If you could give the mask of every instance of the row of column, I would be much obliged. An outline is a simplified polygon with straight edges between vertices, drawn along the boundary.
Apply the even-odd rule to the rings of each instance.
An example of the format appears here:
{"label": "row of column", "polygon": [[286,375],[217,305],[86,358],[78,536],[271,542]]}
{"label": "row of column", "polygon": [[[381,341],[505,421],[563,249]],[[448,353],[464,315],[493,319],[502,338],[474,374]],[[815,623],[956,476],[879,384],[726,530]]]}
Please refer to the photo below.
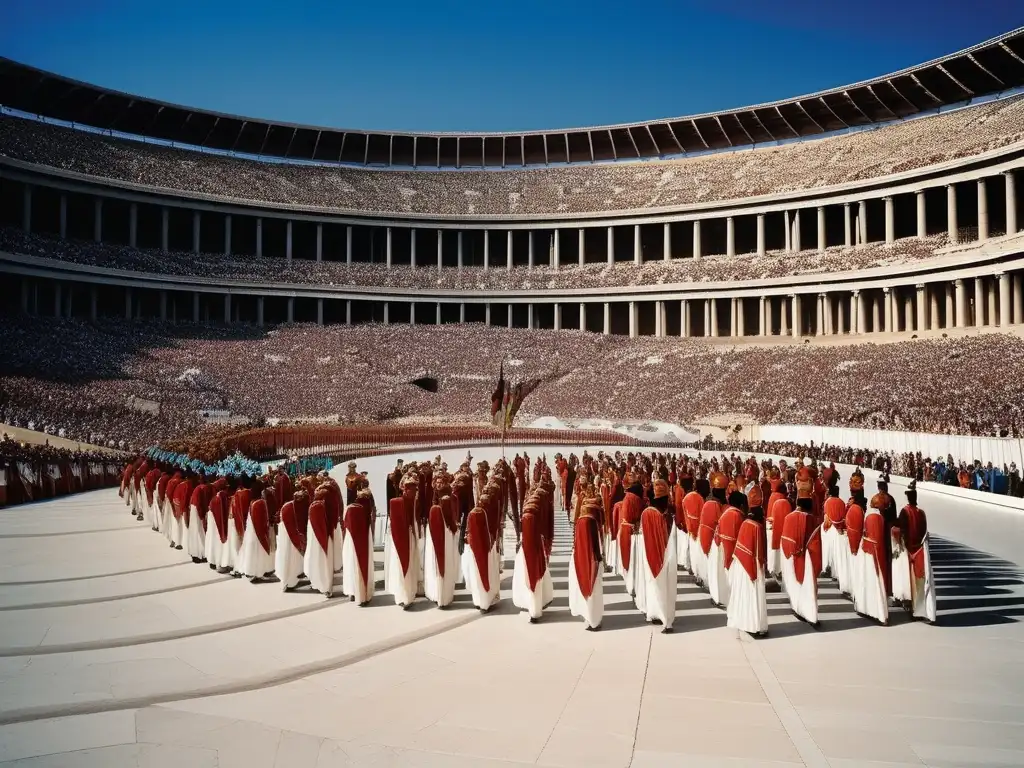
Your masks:
{"label": "row of column", "polygon": [[[702,334],[708,337],[753,335],[764,336],[779,335],[796,337],[937,330],[945,328],[990,327],[1024,323],[1024,274],[1016,272],[891,288],[821,292],[757,297],[757,316],[749,326],[746,301],[741,297],[680,300],[680,336],[693,337],[693,311],[703,312]],[[630,337],[639,336],[639,302],[602,302],[604,335],[611,333],[613,307],[626,307]],[[442,302],[410,302],[410,323],[429,321],[423,312],[432,313],[435,324],[442,324]],[[72,316],[72,291],[63,291],[61,282],[54,282],[54,316]],[[654,336],[668,336],[667,301],[654,301]],[[21,310],[38,310],[38,283],[21,282]],[[485,324],[504,323],[513,328],[513,304],[508,304],[506,318],[493,317],[491,303],[485,303]],[[131,287],[125,288],[125,317],[130,320],[138,314],[141,299],[136,300]],[[223,294],[223,322],[233,322],[232,294]],[[728,333],[719,333],[720,302],[728,302]],[[158,291],[160,320],[168,319],[168,291]],[[563,303],[553,304],[554,330],[563,330]],[[192,292],[192,321],[209,320],[200,316],[200,292]],[[97,285],[89,286],[90,317],[97,319]],[[579,330],[587,330],[587,307],[596,303],[579,303]],[[264,325],[264,297],[256,296],[256,324]],[[286,297],[286,322],[294,322],[295,297]],[[527,304],[527,327],[537,327],[535,304]],[[324,298],[316,298],[317,322],[323,324]],[[345,300],[345,324],[352,323],[352,301]],[[389,325],[390,303],[385,301],[383,305],[383,323]],[[459,322],[466,322],[465,302],[459,302]]]}
{"label": "row of column", "polygon": [[[866,200],[856,204],[844,203],[844,245],[863,246],[867,243],[868,213]],[[977,179],[978,240],[983,241],[990,237],[987,184],[985,178]],[[1013,171],[1006,171],[1005,176],[1006,231],[1011,234],[1018,232],[1015,178]],[[802,210],[784,211],[786,251],[802,251],[800,218]],[[950,183],[947,187],[947,234],[951,243],[959,240],[956,187]],[[884,197],[885,243],[895,242],[895,205],[892,197]],[[927,237],[925,191],[919,189],[916,193],[917,238]],[[561,267],[561,241],[563,230],[554,229],[546,265],[557,269]],[[827,243],[825,206],[818,206],[816,210],[817,222],[817,250],[824,251]],[[31,232],[32,184],[23,186],[23,229]],[[102,242],[103,198],[94,198],[94,241]],[[735,218],[726,216],[726,256],[736,256]],[[700,219],[692,221],[692,255],[698,258],[704,254]],[[137,247],[138,205],[131,202],[129,210],[129,247]],[[765,214],[756,214],[756,254],[765,255]],[[636,223],[633,227],[633,254],[635,264],[643,263],[641,225]],[[672,231],[669,223],[663,223],[662,260],[672,259]],[[201,213],[194,210],[192,217],[192,251],[200,251]],[[161,249],[169,251],[169,209],[161,209]],[[65,239],[67,232],[67,196],[63,193],[60,197],[60,236]],[[231,255],[232,216],[224,216],[224,254]],[[609,265],[615,261],[614,228],[608,226],[606,252]],[[323,259],[323,224],[317,223],[315,257],[318,262]],[[528,268],[536,266],[535,232],[530,230],[528,244]],[[286,221],[285,259],[292,260],[292,220]],[[484,269],[491,268],[489,251],[491,229],[483,231]],[[452,230],[438,229],[437,234],[437,268],[442,268],[442,246],[446,231],[451,236]],[[263,256],[262,218],[256,218],[256,256]],[[392,267],[392,227],[386,227],[386,266]],[[512,231],[506,231],[506,269],[512,270]],[[346,264],[352,264],[352,226],[346,226]],[[416,228],[410,232],[411,266],[417,267]],[[578,230],[578,264],[583,266],[585,228]],[[463,267],[463,232],[456,230],[458,267]]]}

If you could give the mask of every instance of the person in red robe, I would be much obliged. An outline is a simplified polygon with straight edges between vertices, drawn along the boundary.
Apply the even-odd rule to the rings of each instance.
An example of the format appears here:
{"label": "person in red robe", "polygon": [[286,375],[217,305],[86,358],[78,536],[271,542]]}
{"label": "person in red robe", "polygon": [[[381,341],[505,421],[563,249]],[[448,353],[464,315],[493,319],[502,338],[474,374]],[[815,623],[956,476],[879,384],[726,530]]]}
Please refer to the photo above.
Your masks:
{"label": "person in red robe", "polygon": [[643,509],[642,489],[638,482],[628,487],[624,496],[620,510],[619,527],[617,531],[618,553],[620,568],[626,584],[626,588],[631,597],[635,598],[637,594],[637,589],[644,587],[635,577],[635,573],[639,568],[634,555],[635,551],[635,539]]}
{"label": "person in red robe", "polygon": [[310,502],[308,494],[303,489],[288,493],[289,498],[282,506],[280,512],[281,524],[277,535],[278,541],[275,556],[275,572],[281,583],[284,591],[290,591],[297,586],[303,571],[303,561],[307,544],[308,511]]}
{"label": "person in red robe", "polygon": [[[643,590],[643,609],[648,621],[662,625],[662,633],[673,632],[677,588],[677,571],[674,546],[670,546],[669,533],[669,523],[660,509],[649,505],[642,511],[638,537],[637,557],[643,561],[643,567],[639,569],[637,576],[645,579]],[[641,591],[638,587],[638,596]]]}
{"label": "person in red robe", "polygon": [[847,562],[843,548],[848,548],[845,535],[845,525],[846,505],[839,497],[839,488],[835,485],[830,485],[823,506],[823,516],[821,533],[822,549],[822,568],[834,579],[842,583],[846,579],[839,576],[839,572],[845,569]]}
{"label": "person in red robe", "polygon": [[765,636],[768,631],[768,620],[765,581],[765,565],[766,547],[764,525],[763,499],[760,487],[755,485],[748,491],[747,498],[748,509],[746,517],[740,525],[729,573],[730,596],[726,609],[728,626],[756,636]]}
{"label": "person in red robe", "polygon": [[521,545],[516,555],[512,580],[512,592],[513,604],[528,614],[530,623],[535,623],[541,617],[545,603],[543,583],[545,573],[547,569],[547,560],[541,526],[536,514],[537,505],[529,502],[524,508],[521,520],[522,532]]}
{"label": "person in red robe", "polygon": [[713,579],[709,579],[709,587],[713,587],[710,591],[717,607],[724,608],[729,604],[730,589],[728,573],[731,567],[740,526],[742,525],[747,504],[747,496],[741,492],[736,492],[730,498],[730,503],[719,518],[713,546],[717,548],[716,562],[718,566]]}
{"label": "person in red robe", "polygon": [[[885,541],[890,537],[890,529],[886,524],[882,512],[888,500],[885,494],[879,493],[872,497],[869,508],[864,512],[858,559],[858,577],[854,593],[855,610],[858,614],[873,618],[887,626],[889,622],[888,611],[888,596],[890,592],[891,566]],[[851,523],[848,511],[847,526],[852,545],[855,527]]]}
{"label": "person in red robe", "polygon": [[598,631],[603,620],[604,604],[601,570],[602,553],[601,546],[600,527],[598,523],[599,503],[596,499],[588,499],[584,504],[573,526],[573,546],[568,570],[569,582],[569,606],[571,615],[581,617],[588,631]]}
{"label": "person in red robe", "polygon": [[815,526],[813,488],[810,482],[798,482],[797,508],[787,515],[782,525],[781,546],[783,557],[782,580],[794,614],[800,619],[809,623],[814,627],[818,627],[818,608],[817,579],[821,566],[820,526]]}
{"label": "person in red robe", "polygon": [[706,588],[708,580],[709,564],[708,560],[719,518],[724,510],[726,502],[726,491],[729,480],[724,473],[716,471],[709,476],[709,481],[711,488],[710,495],[701,508],[697,537],[698,548],[697,552],[691,552],[691,564],[694,569],[694,578],[699,586]]}
{"label": "person in red robe", "polygon": [[348,505],[345,509],[343,523],[345,534],[342,546],[343,550],[343,593],[360,606],[366,606],[374,596],[375,576],[373,554],[373,532],[375,525],[375,515],[373,502],[367,488],[357,492],[356,503]]}
{"label": "person in red robe", "polygon": [[897,524],[891,531],[894,542],[894,557],[892,567],[894,595],[897,590],[897,583],[904,587],[896,597],[902,600],[903,607],[915,618],[921,618],[934,624],[936,620],[936,600],[928,537],[927,519],[924,511],[917,504],[916,480],[912,480],[906,492],[908,503],[899,513]]}

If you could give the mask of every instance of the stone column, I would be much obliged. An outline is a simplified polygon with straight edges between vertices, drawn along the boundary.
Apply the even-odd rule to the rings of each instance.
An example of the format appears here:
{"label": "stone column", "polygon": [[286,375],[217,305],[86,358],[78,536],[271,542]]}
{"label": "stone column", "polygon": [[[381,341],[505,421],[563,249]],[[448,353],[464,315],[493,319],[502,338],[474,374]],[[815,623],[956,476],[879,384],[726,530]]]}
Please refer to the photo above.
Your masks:
{"label": "stone column", "polygon": [[[287,308],[286,321],[290,324],[294,322],[294,304],[295,300],[294,297],[287,297]],[[388,303],[385,301],[385,324],[387,324],[388,308]]]}
{"label": "stone column", "polygon": [[[232,218],[230,214],[225,216],[224,222],[224,256],[231,256],[232,250]],[[321,230],[318,224],[318,247],[320,243],[319,236]],[[320,253],[318,248],[318,262]]]}
{"label": "stone column", "polygon": [[663,224],[663,260],[668,261],[671,259],[671,225],[668,221]]}
{"label": "stone column", "polygon": [[511,272],[513,268],[513,231],[508,229],[506,239],[506,271]]}
{"label": "stone column", "polygon": [[718,337],[720,333],[718,322],[717,299],[710,299],[710,312],[711,334],[714,337]]}
{"label": "stone column", "polygon": [[998,300],[999,322],[1000,327],[1005,328],[1011,324],[1012,315],[1011,294],[1011,283],[1010,276],[1005,273],[1000,273],[996,275],[998,282]]}
{"label": "stone column", "polygon": [[410,302],[410,326],[414,326],[416,322],[415,317],[416,319],[416,302]]}
{"label": "stone column", "polygon": [[956,314],[954,288],[953,283],[946,283],[944,287],[945,303],[945,321],[943,327],[948,328],[956,327]]}
{"label": "stone column", "polygon": [[578,266],[581,267],[585,266],[586,262],[585,253],[585,228],[579,228],[578,233]]}
{"label": "stone column", "polygon": [[989,236],[989,218],[987,194],[987,186],[985,177],[977,180],[977,192],[978,202],[977,206],[978,216],[978,240],[983,241],[987,240]]}
{"label": "stone column", "polygon": [[914,296],[908,292],[908,293],[904,298],[904,326],[903,330],[907,332],[911,332],[915,330],[914,305]]}
{"label": "stone column", "polygon": [[681,321],[680,324],[680,336],[686,338],[691,337],[691,330],[690,311],[689,300],[683,299],[680,302]]}
{"label": "stone column", "polygon": [[485,229],[483,232],[483,267],[484,271],[488,270],[490,266],[489,245],[489,230]]}
{"label": "stone column", "polygon": [[230,324],[232,319],[231,294],[224,294],[223,321],[226,324]]}
{"label": "stone column", "polygon": [[457,234],[457,269],[462,271],[464,264],[463,231],[458,229]]}
{"label": "stone column", "polygon": [[890,287],[882,287],[884,297],[883,301],[885,317],[884,318],[884,332],[889,333],[894,332],[894,317],[892,301],[892,293]]}
{"label": "stone column", "polygon": [[892,244],[895,239],[895,224],[894,201],[891,196],[884,197],[885,221],[885,240],[886,244]]}
{"label": "stone column", "polygon": [[[200,253],[201,228],[201,213],[197,210],[193,211],[192,244],[192,249],[193,253]],[[288,222],[287,233],[287,257],[290,261],[291,255],[291,222]]]}
{"label": "stone column", "polygon": [[417,266],[416,241],[417,243],[416,234],[417,230],[413,227],[410,231],[410,268],[414,270]]}
{"label": "stone column", "polygon": [[918,284],[916,287],[916,314],[917,314],[915,330],[920,333],[928,329],[927,298],[925,284]]}
{"label": "stone column", "polygon": [[607,229],[606,240],[607,264],[611,266],[614,262],[615,245],[614,242],[614,230],[610,225]]}
{"label": "stone column", "polygon": [[587,305],[581,302],[579,306],[579,331],[587,331],[586,320],[586,313]]}
{"label": "stone column", "polygon": [[[386,269],[389,270],[392,268],[393,260],[393,232],[391,227],[387,227],[386,230],[385,256],[386,260]],[[288,222],[289,245],[291,240],[290,236],[291,230],[291,222]],[[460,258],[461,256],[461,231],[460,233]],[[290,247],[288,259],[290,259]],[[460,259],[460,267],[461,265],[461,257]]]}
{"label": "stone column", "polygon": [[793,248],[791,219],[789,211],[784,211],[784,223],[785,231],[784,236],[785,240],[784,245],[784,249],[787,253],[792,252]]}
{"label": "stone column", "polygon": [[762,213],[757,215],[757,256],[763,256],[766,254],[765,229],[765,214]]}
{"label": "stone column", "polygon": [[1004,171],[1005,183],[1005,200],[1006,222],[1006,231],[1008,235],[1016,234],[1018,230],[1016,193],[1015,186],[1015,174],[1013,170]]}
{"label": "stone column", "polygon": [[555,303],[553,309],[553,316],[554,314],[553,322],[554,330],[562,330],[562,307],[560,303]]}
{"label": "stone column", "polygon": [[59,235],[62,240],[67,238],[67,197],[65,193],[61,193],[59,207],[60,205],[59,216]]}
{"label": "stone column", "polygon": [[441,303],[437,302],[435,306],[435,325],[440,326],[442,323],[442,314]]}
{"label": "stone column", "polygon": [[264,297],[260,295],[257,299],[257,325],[261,327],[264,325]]}
{"label": "stone column", "polygon": [[727,256],[731,257],[735,257],[736,253],[735,238],[735,224],[734,217],[731,216],[726,219],[727,231]]}
{"label": "stone column", "polygon": [[699,258],[701,255],[701,230],[700,232],[701,223],[699,219],[693,221],[693,232],[692,249],[694,258]]}
{"label": "stone column", "polygon": [[955,327],[960,328],[965,327],[967,323],[966,316],[966,296],[964,288],[964,283],[962,279],[957,279],[954,281],[955,301]]}
{"label": "stone column", "polygon": [[553,252],[553,267],[555,270],[559,270],[561,265],[560,252],[560,230],[556,229],[553,232],[553,244],[552,248]]}
{"label": "stone column", "polygon": [[[872,332],[877,333],[884,329],[882,322],[883,310],[880,306],[880,298],[876,293],[872,299]],[[888,296],[883,294],[884,301],[888,301]]]}
{"label": "stone column", "polygon": [[514,325],[513,318],[514,320],[513,311],[513,305],[509,304],[507,307],[507,327],[511,329]]}
{"label": "stone column", "polygon": [[262,236],[263,222],[262,218],[256,218],[256,254],[257,258],[261,258],[263,254],[263,241]]}
{"label": "stone column", "polygon": [[[324,316],[324,298],[317,298],[317,324],[322,326],[324,322],[323,316]],[[414,311],[415,303],[411,307],[411,313]]]}
{"label": "stone column", "polygon": [[711,330],[711,317],[712,313],[711,308],[711,299],[704,299],[704,319],[703,332],[705,337],[709,337],[712,335]]}
{"label": "stone column", "polygon": [[[353,257],[353,230],[351,225],[346,225],[346,232],[345,248],[346,260],[346,265],[351,265]],[[439,232],[439,238],[440,236],[440,230]]]}
{"label": "stone column", "polygon": [[638,333],[637,322],[637,306],[635,301],[630,301],[628,304],[629,320],[629,334],[630,338],[636,338]]}
{"label": "stone column", "polygon": [[816,307],[816,318],[815,331],[814,335],[819,336],[823,335],[825,329],[824,306],[825,294],[820,292],[817,296]]}
{"label": "stone column", "polygon": [[824,252],[827,246],[826,225],[826,214],[824,206],[817,206],[817,246],[819,252]]}
{"label": "stone column", "polygon": [[802,303],[800,294],[791,294],[792,304],[792,319],[791,328],[793,337],[800,337],[802,321],[801,316]]}
{"label": "stone column", "polygon": [[958,243],[958,237],[957,201],[955,184],[946,184],[947,198],[947,237],[950,243]]}
{"label": "stone column", "polygon": [[639,223],[634,226],[634,263],[640,266],[643,262],[642,246],[641,229]]}
{"label": "stone column", "polygon": [[861,290],[853,291],[856,320],[853,326],[858,334],[862,334],[866,333],[866,321],[864,300],[864,296]]}
{"label": "stone column", "polygon": [[610,335],[610,305],[608,301],[603,304],[603,335]]}
{"label": "stone column", "polygon": [[531,303],[527,305],[528,311],[528,322],[527,326],[529,329],[533,329],[536,327],[535,322],[535,318],[534,305]]}
{"label": "stone column", "polygon": [[94,201],[94,240],[97,244],[102,242],[102,224],[103,198],[97,197]]}
{"label": "stone column", "polygon": [[131,202],[129,208],[129,245],[132,249],[137,247],[137,241],[138,207],[136,202]]}
{"label": "stone column", "polygon": [[200,320],[200,296],[198,292],[193,292],[192,297],[193,301],[192,302],[193,308],[192,317],[193,323],[198,323]]}
{"label": "stone column", "polygon": [[345,300],[345,322],[346,326],[352,326],[352,304],[351,300]]}
{"label": "stone column", "polygon": [[798,252],[802,250],[800,223],[800,209],[798,209],[794,212],[793,221],[793,230],[792,241],[793,251]]}
{"label": "stone column", "polygon": [[858,245],[861,247],[866,247],[867,243],[867,235],[868,231],[867,222],[867,202],[863,200],[859,202],[858,215],[858,232],[859,240]]}
{"label": "stone column", "polygon": [[997,328],[998,322],[997,294],[999,289],[997,283],[996,277],[992,276],[986,280],[986,284],[987,311],[986,317],[988,326]]}
{"label": "stone column", "polygon": [[465,302],[460,302],[459,307],[459,324],[465,324]]}
{"label": "stone column", "polygon": [[788,297],[780,297],[780,330],[779,335],[784,337],[790,335],[789,322],[791,315],[791,311],[789,302],[793,299],[792,294]]}
{"label": "stone column", "polygon": [[165,253],[169,252],[169,211],[167,207],[161,207],[161,251]]}
{"label": "stone column", "polygon": [[826,292],[823,296],[824,322],[825,335],[836,335],[835,318],[833,310],[832,296]]}
{"label": "stone column", "polygon": [[759,296],[759,314],[758,335],[764,337],[767,332],[767,326],[766,313],[768,305],[767,302],[767,297],[763,296]]}
{"label": "stone column", "polygon": [[485,326],[490,327],[492,323],[492,314],[491,303],[487,302],[485,305]]}
{"label": "stone column", "polygon": [[744,303],[743,299],[739,297],[737,307],[737,320],[736,329],[732,335],[741,337],[745,336],[745,326]]}
{"label": "stone column", "polygon": [[533,230],[528,230],[528,270],[533,270],[535,263],[535,257],[534,234]]}
{"label": "stone column", "polygon": [[940,328],[939,300],[937,286],[933,283],[927,290],[929,298],[929,329],[934,331]]}
{"label": "stone column", "polygon": [[974,327],[980,327],[985,325],[985,308],[984,281],[984,277],[976,277],[974,281],[975,292],[974,311]]}
{"label": "stone column", "polygon": [[846,311],[846,304],[840,296],[836,303],[836,309],[835,322],[831,331],[838,335],[843,335],[849,332],[849,328],[847,324],[845,315]]}
{"label": "stone column", "polygon": [[437,240],[436,259],[438,272],[440,273],[443,267],[443,234],[444,230],[438,229],[437,232]]}
{"label": "stone column", "polygon": [[927,235],[926,203],[925,190],[916,190],[916,211],[917,235],[918,239],[925,239]]}
{"label": "stone column", "polygon": [[738,335],[736,332],[738,322],[737,297],[730,297],[729,304],[730,309],[729,332],[730,337]]}
{"label": "stone column", "polygon": [[1019,272],[1013,275],[1013,284],[1012,288],[1013,296],[1013,324],[1019,324],[1024,322],[1024,286],[1021,285],[1024,283],[1024,276]]}
{"label": "stone column", "polygon": [[847,247],[851,247],[853,243],[852,218],[851,213],[851,206],[849,202],[845,202],[844,205],[844,245]]}

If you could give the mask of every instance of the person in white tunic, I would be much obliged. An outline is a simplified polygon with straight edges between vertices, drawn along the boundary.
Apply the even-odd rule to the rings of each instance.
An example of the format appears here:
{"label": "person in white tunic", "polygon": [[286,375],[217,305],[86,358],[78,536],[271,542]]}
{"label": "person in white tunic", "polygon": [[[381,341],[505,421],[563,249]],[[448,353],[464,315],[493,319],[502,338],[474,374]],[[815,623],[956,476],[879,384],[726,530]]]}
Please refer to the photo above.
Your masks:
{"label": "person in white tunic", "polygon": [[307,493],[303,490],[297,490],[292,494],[292,498],[281,507],[281,524],[278,529],[274,569],[284,591],[290,591],[297,586],[303,571],[303,560],[307,545],[306,539],[310,501]]}
{"label": "person in white tunic", "polygon": [[370,490],[362,489],[357,492],[356,503],[347,505],[343,520],[345,531],[343,542],[343,592],[359,605],[364,606],[372,600],[375,592],[375,577],[373,551],[373,532],[375,525],[375,507]]}
{"label": "person in white tunic", "polygon": [[821,531],[822,549],[822,569],[828,571],[832,578],[836,580],[841,587],[849,582],[847,572],[848,566],[849,545],[845,533],[846,504],[839,498],[839,487],[831,484],[827,491],[827,497],[823,506],[823,518]]}
{"label": "person in white tunic", "polygon": [[206,560],[206,545],[205,541],[207,533],[209,501],[212,496],[212,488],[204,479],[192,491],[186,547],[187,554],[191,557],[194,563],[199,563]]}
{"label": "person in white tunic", "polygon": [[242,562],[238,571],[252,583],[256,583],[272,573],[274,568],[274,558],[271,542],[271,514],[266,498],[260,497],[251,502],[247,524],[242,543]]}
{"label": "person in white tunic", "polygon": [[900,600],[913,617],[923,619],[933,624],[936,620],[936,599],[933,573],[931,566],[926,513],[917,505],[916,480],[911,482],[906,493],[909,502],[899,513],[897,524],[892,530],[894,555],[892,565],[894,598]]}
{"label": "person in white tunic", "polygon": [[474,605],[482,612],[488,612],[498,602],[500,593],[500,577],[496,560],[491,557],[492,544],[486,512],[478,506],[472,509],[466,518],[466,543],[462,557],[463,574]]}
{"label": "person in white tunic", "polygon": [[641,514],[639,544],[636,555],[643,565],[641,571],[645,581],[644,594],[646,620],[662,625],[662,633],[672,632],[675,615],[677,574],[676,553],[675,547],[670,545],[669,522],[662,511],[649,505]]}
{"label": "person in white tunic", "polygon": [[604,512],[597,499],[589,499],[583,503],[581,511],[574,524],[573,533],[573,547],[568,568],[569,586],[569,606],[571,615],[581,617],[588,631],[599,630],[603,620],[604,606],[602,568],[601,532],[598,517]]}
{"label": "person in white tunic", "polygon": [[740,526],[733,558],[729,570],[730,596],[727,608],[727,626],[758,636],[765,636],[768,631],[768,620],[765,581],[765,564],[766,548],[761,489],[755,485],[748,492],[748,515]]}
{"label": "person in white tunic", "polygon": [[223,478],[218,478],[212,485],[213,494],[210,502],[208,514],[208,528],[205,540],[205,556],[209,567],[222,573],[229,573],[232,568],[231,552],[228,544],[229,528],[232,524],[229,511],[230,501],[227,491],[227,481]]}
{"label": "person in white tunic", "polygon": [[783,524],[781,541],[782,563],[782,585],[788,596],[792,610],[797,617],[816,627],[818,623],[818,609],[817,578],[820,571],[821,555],[820,527],[814,525],[813,504],[810,488],[804,488],[798,477],[797,508],[788,514]]}
{"label": "person in white tunic", "polygon": [[330,519],[325,497],[327,490],[318,486],[314,492],[314,500],[309,506],[305,553],[303,563],[303,569],[310,582],[311,588],[330,598],[334,590],[334,573],[333,569],[334,555],[333,520]]}
{"label": "person in white tunic", "polygon": [[415,528],[415,522],[412,502],[415,498],[415,488],[407,485],[403,490],[403,497],[390,499],[389,508],[389,535],[386,542],[385,563],[385,590],[395,598],[395,604],[407,610],[416,599],[419,576],[419,551]]}
{"label": "person in white tunic", "polygon": [[542,615],[544,606],[543,576],[547,569],[546,556],[540,521],[537,514],[538,508],[536,502],[531,500],[525,505],[521,519],[521,543],[515,558],[512,580],[512,594],[513,604],[527,614],[531,623],[535,623]]}
{"label": "person in white tunic", "polygon": [[889,496],[883,493],[877,493],[872,497],[869,508],[864,514],[863,523],[863,535],[860,541],[860,551],[857,559],[858,577],[854,592],[854,603],[856,612],[861,615],[873,618],[886,627],[889,623],[888,602],[888,595],[891,576],[891,566],[885,540],[891,535],[890,527],[886,526],[881,510],[888,504]]}
{"label": "person in white tunic", "polygon": [[454,499],[447,495],[440,498],[440,503],[432,505],[429,511],[425,535],[424,560],[424,594],[427,599],[437,604],[438,608],[446,608],[453,602],[456,576],[452,555],[457,546],[454,534],[449,524],[454,514]]}

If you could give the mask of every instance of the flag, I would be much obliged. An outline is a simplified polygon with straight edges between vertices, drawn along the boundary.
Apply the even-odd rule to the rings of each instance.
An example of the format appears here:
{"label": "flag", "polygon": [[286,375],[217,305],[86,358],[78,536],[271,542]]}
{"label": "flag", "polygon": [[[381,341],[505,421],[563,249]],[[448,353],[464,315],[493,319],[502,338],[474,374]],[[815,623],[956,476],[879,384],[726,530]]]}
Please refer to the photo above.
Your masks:
{"label": "flag", "polygon": [[517,383],[514,387],[510,397],[507,401],[505,423],[507,428],[511,428],[515,418],[525,398],[540,385],[542,379],[536,378],[523,382]]}
{"label": "flag", "polygon": [[503,361],[500,368],[498,383],[491,397],[491,410],[490,412],[492,423],[497,426],[504,418],[503,406],[506,400],[506,384],[503,371]]}

